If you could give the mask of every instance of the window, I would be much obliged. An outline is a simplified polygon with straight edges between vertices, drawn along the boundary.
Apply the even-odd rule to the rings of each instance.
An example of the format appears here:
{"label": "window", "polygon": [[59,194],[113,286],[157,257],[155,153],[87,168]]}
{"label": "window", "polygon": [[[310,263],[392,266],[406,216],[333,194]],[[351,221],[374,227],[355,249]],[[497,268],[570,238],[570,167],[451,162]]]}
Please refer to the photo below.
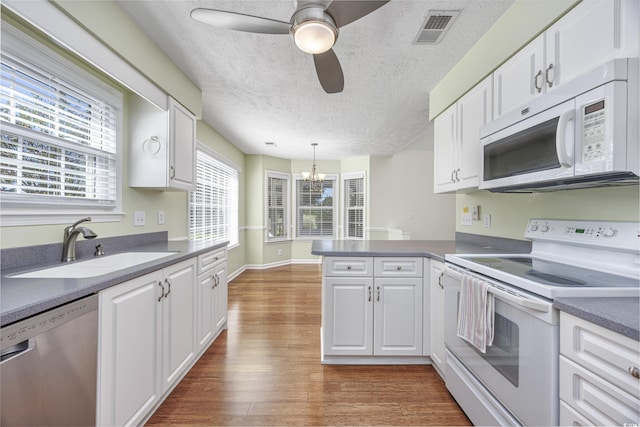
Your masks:
{"label": "window", "polygon": [[190,192],[189,215],[189,240],[204,240],[229,241],[230,246],[238,244],[238,170],[222,161],[205,146],[198,144],[196,151],[196,190]]}
{"label": "window", "polygon": [[344,236],[348,239],[362,239],[364,236],[364,204],[365,198],[364,177],[364,173],[357,173],[343,176],[344,190],[344,217],[345,231]]}
{"label": "window", "polygon": [[0,120],[2,127],[0,134],[0,189],[2,194],[3,222],[8,209],[39,209],[47,208],[43,218],[67,209],[90,213],[111,212],[120,207],[118,151],[122,103],[122,95],[75,65],[9,26],[3,22],[1,63]]}
{"label": "window", "polygon": [[274,241],[287,239],[289,235],[289,217],[288,213],[289,205],[289,175],[275,172],[267,172],[266,204],[267,222],[267,232],[266,241]]}
{"label": "window", "polygon": [[335,234],[335,214],[334,189],[335,179],[327,177],[322,183],[320,190],[313,190],[310,183],[301,179],[296,179],[296,191],[297,213],[296,223],[297,237],[333,237]]}

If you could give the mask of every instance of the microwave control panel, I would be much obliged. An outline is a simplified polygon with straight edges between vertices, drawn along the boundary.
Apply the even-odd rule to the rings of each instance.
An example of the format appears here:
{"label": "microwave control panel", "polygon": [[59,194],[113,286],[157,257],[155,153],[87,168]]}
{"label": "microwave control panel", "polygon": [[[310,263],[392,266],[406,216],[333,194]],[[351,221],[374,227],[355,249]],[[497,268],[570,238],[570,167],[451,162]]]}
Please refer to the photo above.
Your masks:
{"label": "microwave control panel", "polygon": [[583,141],[582,158],[583,162],[599,160],[604,160],[606,157],[606,141],[605,118],[606,111],[605,106],[605,100],[603,99],[583,107],[584,114],[583,119],[583,132],[582,143]]}

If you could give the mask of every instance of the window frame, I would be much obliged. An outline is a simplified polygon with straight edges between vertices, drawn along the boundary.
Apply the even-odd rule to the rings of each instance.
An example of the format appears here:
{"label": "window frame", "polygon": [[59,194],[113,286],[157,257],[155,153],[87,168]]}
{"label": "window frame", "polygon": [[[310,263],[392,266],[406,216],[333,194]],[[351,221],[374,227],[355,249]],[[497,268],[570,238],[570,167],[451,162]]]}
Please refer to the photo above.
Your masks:
{"label": "window frame", "polygon": [[[225,158],[203,143],[196,141],[195,160],[194,164],[196,179],[196,189],[198,184],[198,175],[197,171],[198,165],[198,151],[202,151],[206,155],[210,157],[215,161],[220,163],[224,167],[229,169],[235,171],[235,207],[231,209],[231,213],[226,214],[230,217],[235,217],[235,221],[227,225],[228,230],[235,235],[235,242],[232,238],[227,239],[229,242],[228,248],[233,248],[240,245],[239,237],[240,183],[240,176],[241,168],[233,162]],[[192,195],[193,191],[189,191],[187,198],[187,236],[190,241],[203,241],[208,239],[192,239],[192,217],[191,215]]]}
{"label": "window frame", "polygon": [[[265,191],[264,195],[265,213],[265,227],[264,240],[266,243],[286,241],[291,239],[291,174],[267,170],[265,173]],[[282,208],[284,216],[284,235],[270,237],[270,231],[269,227],[270,221],[270,210],[271,206],[269,204],[270,182],[270,178],[285,180],[283,196],[283,204]]]}
{"label": "window frame", "polygon": [[[343,191],[343,202],[342,206],[343,214],[342,218],[343,220],[343,239],[348,240],[364,240],[366,236],[366,219],[367,221],[366,208],[367,204],[366,175],[364,171],[362,172],[356,172],[344,174],[342,175],[341,180]],[[348,200],[350,193],[348,190],[347,181],[352,180],[356,180],[358,179],[362,179],[362,204],[361,208],[362,212],[362,237],[350,236],[348,235],[349,231],[349,212],[350,208]]]}
{"label": "window frame", "polygon": [[301,236],[299,235],[300,231],[298,224],[298,220],[300,211],[298,194],[299,182],[304,182],[304,179],[301,174],[296,174],[294,178],[294,183],[293,196],[295,201],[292,206],[293,210],[292,220],[295,219],[293,227],[294,228],[293,235],[296,240],[334,239],[339,235],[338,230],[339,221],[338,218],[338,205],[337,201],[339,201],[338,174],[326,174],[323,182],[330,181],[332,182],[333,195],[332,198],[332,212],[333,222],[331,235],[323,235],[319,234],[315,235],[307,235]]}
{"label": "window frame", "polygon": [[67,203],[60,203],[60,198],[53,203],[46,200],[36,200],[37,196],[24,198],[28,200],[18,200],[14,197],[2,197],[0,217],[4,226],[63,224],[76,221],[79,216],[91,216],[94,222],[120,222],[124,214],[122,210],[123,202],[123,124],[124,94],[117,89],[65,57],[63,53],[58,52],[22,32],[3,20],[2,27],[2,51],[46,72],[54,76],[64,76],[60,79],[83,91],[111,105],[115,110],[116,123],[115,127],[116,139],[115,171],[116,176],[115,191],[115,203],[108,207],[78,205],[78,201],[71,200]]}

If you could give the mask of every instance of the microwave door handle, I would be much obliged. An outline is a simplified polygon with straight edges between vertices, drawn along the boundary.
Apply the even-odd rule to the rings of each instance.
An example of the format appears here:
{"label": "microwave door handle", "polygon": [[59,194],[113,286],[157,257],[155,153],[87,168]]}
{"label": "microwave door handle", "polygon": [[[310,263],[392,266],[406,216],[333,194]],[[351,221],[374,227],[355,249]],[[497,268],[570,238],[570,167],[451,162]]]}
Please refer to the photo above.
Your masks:
{"label": "microwave door handle", "polygon": [[573,109],[571,109],[562,113],[559,118],[556,133],[556,149],[559,162],[562,167],[569,168],[573,166],[573,150],[574,140],[573,135],[568,139],[571,144],[571,153],[568,149],[566,135],[568,127],[568,124],[574,120],[575,114]]}

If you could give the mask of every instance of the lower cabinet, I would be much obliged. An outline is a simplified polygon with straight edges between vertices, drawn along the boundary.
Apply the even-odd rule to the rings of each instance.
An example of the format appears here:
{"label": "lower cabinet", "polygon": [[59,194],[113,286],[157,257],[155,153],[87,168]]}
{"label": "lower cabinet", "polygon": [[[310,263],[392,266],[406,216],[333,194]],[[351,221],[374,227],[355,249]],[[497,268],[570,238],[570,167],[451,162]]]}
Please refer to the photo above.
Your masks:
{"label": "lower cabinet", "polygon": [[197,343],[198,351],[202,350],[207,347],[220,331],[226,327],[227,323],[227,310],[228,290],[226,256],[226,249],[211,251],[198,257],[198,274],[197,287],[198,299],[197,334]]}
{"label": "lower cabinet", "polygon": [[[97,424],[106,426],[142,424],[199,357],[226,325],[227,293],[226,248],[214,250],[199,257],[181,262],[101,291],[99,312],[100,322],[98,345],[98,391]],[[214,262],[201,262],[214,253],[219,257]]]}
{"label": "lower cabinet", "polygon": [[[323,356],[422,356],[423,348],[423,295],[422,258],[354,258],[351,264],[348,258],[335,258],[329,257],[324,260],[322,327],[323,339]],[[364,276],[358,277],[348,276],[355,270],[359,270]],[[364,265],[374,265],[375,274],[370,267],[358,268]],[[345,274],[340,271],[348,272],[343,277],[334,275]],[[344,266],[342,270],[336,266]]]}
{"label": "lower cabinet", "polygon": [[430,356],[433,364],[442,376],[446,374],[445,370],[446,366],[445,354],[444,325],[444,288],[442,282],[442,277],[444,273],[444,264],[438,260],[431,259],[429,276],[430,280],[430,309],[429,326],[425,325],[425,327],[430,327],[431,332],[430,337],[431,349]]}
{"label": "lower cabinet", "polygon": [[640,421],[640,348],[637,341],[561,311],[560,328],[560,359],[559,363],[560,403],[560,425],[637,425]]}

